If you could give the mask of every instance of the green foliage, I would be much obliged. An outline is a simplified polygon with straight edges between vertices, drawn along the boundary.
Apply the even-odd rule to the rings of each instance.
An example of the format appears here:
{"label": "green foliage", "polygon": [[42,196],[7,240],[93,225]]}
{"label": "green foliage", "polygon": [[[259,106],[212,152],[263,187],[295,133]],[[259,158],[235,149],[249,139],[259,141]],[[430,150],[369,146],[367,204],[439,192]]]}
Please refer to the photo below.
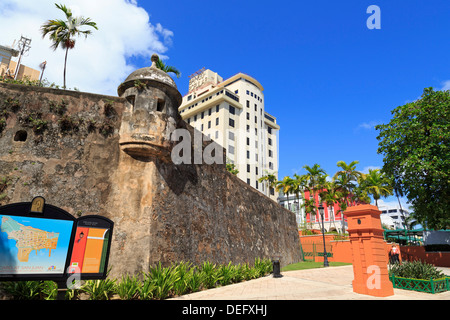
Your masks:
{"label": "green foliage", "polygon": [[215,287],[217,282],[220,280],[220,275],[216,266],[216,265],[208,261],[205,261],[200,267],[200,269],[203,275],[203,283],[202,281],[203,286],[207,289]]}
{"label": "green foliage", "polygon": [[127,275],[122,277],[120,282],[116,284],[114,291],[122,300],[133,300],[138,298],[140,291],[141,283],[137,276],[133,276]]}
{"label": "green foliage", "polygon": [[166,299],[170,294],[174,287],[176,282],[180,280],[179,269],[175,264],[165,268],[163,267],[159,261],[158,265],[151,267],[149,272],[145,275],[153,284],[155,288],[154,291],[154,298],[159,300]]}
{"label": "green foliage", "polygon": [[231,173],[235,175],[236,175],[240,172],[239,171],[236,167],[235,164],[230,163],[226,163],[226,170]]}
{"label": "green foliage", "polygon": [[389,276],[393,275],[396,277],[408,278],[413,279],[421,279],[425,280],[434,279],[439,279],[445,277],[444,273],[438,269],[433,265],[420,261],[415,261],[411,262],[404,262],[401,264],[396,264],[392,265],[389,271]]}
{"label": "green foliage", "polygon": [[414,209],[414,217],[423,225],[432,229],[440,229],[450,227],[450,91],[435,91],[431,88],[425,88],[421,97],[416,101],[395,108],[392,112],[393,117],[389,123],[376,126],[379,133],[378,137],[379,143],[378,153],[384,156],[383,160],[384,164],[382,170],[392,181],[395,190],[406,196]]}
{"label": "green foliage", "polygon": [[22,121],[25,126],[32,128],[35,134],[42,134],[47,128],[47,121],[43,120],[42,117],[42,113],[38,112],[33,112],[24,116],[20,117],[21,123]]}
{"label": "green foliage", "polygon": [[138,90],[142,90],[146,88],[146,86],[147,86],[145,82],[139,80],[135,80],[134,83],[134,87],[138,89]]}
{"label": "green foliage", "polygon": [[161,70],[167,73],[174,73],[179,79],[181,76],[181,75],[180,71],[176,68],[172,66],[166,65],[158,56],[158,60],[156,62],[156,67]]}
{"label": "green foliage", "polygon": [[85,284],[83,285],[82,290],[88,294],[90,300],[108,300],[115,291],[115,286],[116,280],[112,280],[107,278],[106,279],[96,280],[87,280]]}
{"label": "green foliage", "polygon": [[[83,293],[88,295],[88,300],[107,300],[116,295],[123,300],[161,300],[202,290],[227,285],[245,280],[249,280],[264,276],[272,272],[272,264],[270,260],[256,258],[252,267],[249,263],[234,265],[230,263],[222,265],[217,265],[210,262],[204,262],[198,267],[189,262],[180,262],[164,267],[160,263],[150,268],[148,272],[143,274],[143,281],[136,276],[123,276],[119,281],[110,279],[98,280],[87,280],[79,289],[66,291],[66,299],[74,299]],[[51,281],[24,281],[20,282],[1,282],[1,289],[15,299],[38,299],[55,300],[57,295],[57,284]]]}
{"label": "green foliage", "polygon": [[1,285],[2,290],[6,292],[10,295],[16,300],[40,300],[40,294],[42,290],[42,281],[20,281],[18,282],[2,282]]}
{"label": "green foliage", "polygon": [[63,115],[67,110],[68,103],[63,99],[62,99],[60,103],[59,103],[55,101],[51,101],[49,105],[49,110],[54,113],[58,115]]}

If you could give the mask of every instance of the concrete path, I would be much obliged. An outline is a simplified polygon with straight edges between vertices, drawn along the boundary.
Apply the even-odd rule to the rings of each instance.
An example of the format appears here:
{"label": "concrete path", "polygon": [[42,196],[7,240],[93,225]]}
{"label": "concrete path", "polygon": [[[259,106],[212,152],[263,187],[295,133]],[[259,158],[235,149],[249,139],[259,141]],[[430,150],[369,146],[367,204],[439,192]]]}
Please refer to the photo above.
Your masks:
{"label": "concrete path", "polygon": [[[352,289],[353,271],[352,265],[344,266],[282,272],[283,277],[279,278],[274,278],[270,275],[262,278],[226,286],[203,291],[174,298],[173,300],[450,300],[450,291],[436,294],[430,294],[398,289],[394,289],[394,295],[389,297],[381,298],[354,293]],[[441,268],[445,274],[450,275],[450,268]]]}

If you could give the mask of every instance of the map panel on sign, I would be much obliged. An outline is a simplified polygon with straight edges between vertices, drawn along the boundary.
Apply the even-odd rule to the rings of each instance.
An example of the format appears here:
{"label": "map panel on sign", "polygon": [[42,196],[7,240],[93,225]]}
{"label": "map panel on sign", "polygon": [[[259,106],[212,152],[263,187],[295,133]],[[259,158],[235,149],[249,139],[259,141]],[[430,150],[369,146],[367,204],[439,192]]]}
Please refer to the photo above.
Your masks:
{"label": "map panel on sign", "polygon": [[73,225],[73,221],[26,217],[18,216],[0,215],[0,274],[12,274],[49,273],[53,274],[58,273],[64,273],[65,264]]}

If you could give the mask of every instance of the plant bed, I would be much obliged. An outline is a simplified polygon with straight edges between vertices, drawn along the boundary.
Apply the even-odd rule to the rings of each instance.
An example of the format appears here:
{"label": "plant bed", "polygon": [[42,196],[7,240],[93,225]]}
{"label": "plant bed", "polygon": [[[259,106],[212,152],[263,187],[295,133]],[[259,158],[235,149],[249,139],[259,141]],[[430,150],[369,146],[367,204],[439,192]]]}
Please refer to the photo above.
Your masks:
{"label": "plant bed", "polygon": [[446,291],[450,291],[450,277],[444,274],[433,265],[420,261],[414,261],[412,262],[405,262],[401,264],[397,264],[391,265],[389,272],[389,278],[392,283],[394,288],[430,293],[432,294]]}
{"label": "plant bed", "polygon": [[448,291],[450,291],[450,277],[446,277],[438,279],[432,279],[428,280],[396,277],[393,275],[388,279],[393,283],[393,287],[396,288],[421,292],[429,293],[433,294]]}

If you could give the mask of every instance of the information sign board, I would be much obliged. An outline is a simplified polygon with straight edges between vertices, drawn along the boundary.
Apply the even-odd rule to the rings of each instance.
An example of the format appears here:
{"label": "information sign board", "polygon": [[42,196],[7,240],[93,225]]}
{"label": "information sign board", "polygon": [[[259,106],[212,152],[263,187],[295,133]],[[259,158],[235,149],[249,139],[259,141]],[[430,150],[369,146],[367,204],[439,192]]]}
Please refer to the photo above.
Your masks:
{"label": "information sign board", "polygon": [[105,217],[93,215],[81,217],[77,219],[63,209],[45,203],[45,199],[37,196],[31,203],[27,202],[12,204],[0,207],[0,281],[45,280],[63,281],[75,273],[79,274],[81,279],[106,279],[107,268],[113,227],[113,222]]}

